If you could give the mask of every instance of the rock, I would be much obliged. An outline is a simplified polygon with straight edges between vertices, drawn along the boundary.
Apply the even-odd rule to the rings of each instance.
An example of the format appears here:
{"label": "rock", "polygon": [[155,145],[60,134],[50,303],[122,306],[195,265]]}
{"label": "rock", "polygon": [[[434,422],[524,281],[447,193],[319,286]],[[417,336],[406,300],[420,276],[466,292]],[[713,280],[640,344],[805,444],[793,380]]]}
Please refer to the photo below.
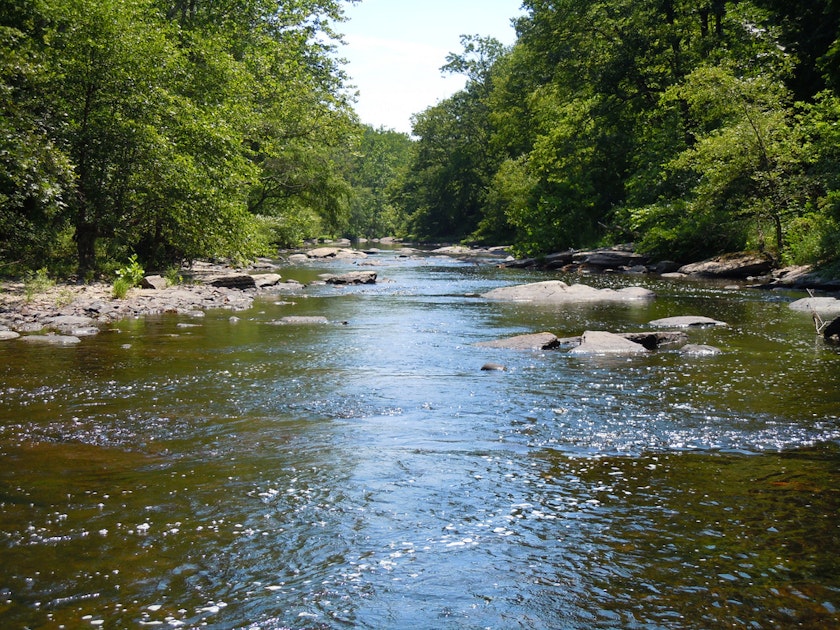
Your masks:
{"label": "rock", "polygon": [[832,313],[836,312],[840,313],[840,300],[832,297],[810,297],[794,301],[788,306],[791,310],[803,312]]}
{"label": "rock", "polygon": [[588,252],[578,252],[574,254],[573,261],[579,263],[602,269],[614,269],[624,267],[632,267],[638,265],[645,265],[650,259],[646,256],[622,249],[604,249]]}
{"label": "rock", "polygon": [[92,336],[99,335],[100,329],[94,326],[89,327],[77,328],[69,330],[69,336],[81,337]]}
{"label": "rock", "polygon": [[444,255],[468,255],[472,253],[472,249],[469,247],[461,245],[456,245],[452,246],[448,246],[442,247],[435,249],[430,252],[431,254]]}
{"label": "rock", "polygon": [[482,371],[504,371],[506,370],[505,366],[497,363],[485,363],[481,368]]}
{"label": "rock", "polygon": [[282,279],[280,275],[275,273],[266,273],[262,274],[255,274],[250,277],[252,277],[257,288],[262,288],[277,285]]}
{"label": "rock", "polygon": [[227,288],[243,290],[256,289],[257,285],[253,276],[245,273],[233,275],[207,278],[206,284],[220,288]]}
{"label": "rock", "polygon": [[305,253],[308,258],[324,259],[329,258],[343,259],[364,258],[367,256],[363,252],[350,249],[346,247],[323,247],[310,250]]}
{"label": "rock", "polygon": [[352,285],[375,284],[377,279],[377,272],[363,272],[353,272],[337,275],[329,275],[324,277],[327,284],[340,285]]}
{"label": "rock", "polygon": [[722,354],[722,351],[714,346],[698,344],[687,344],[680,349],[680,354],[692,356],[713,356]]}
{"label": "rock", "polygon": [[328,323],[328,318],[321,316],[288,316],[268,323],[275,325],[319,325]]}
{"label": "rock", "polygon": [[639,287],[628,287],[617,290],[607,288],[599,289],[581,284],[569,285],[561,281],[554,280],[528,284],[496,288],[482,295],[486,299],[542,303],[575,303],[598,302],[631,302],[655,298],[655,294],[650,290]]}
{"label": "rock", "polygon": [[543,350],[557,348],[560,344],[559,339],[553,334],[549,332],[529,334],[518,335],[513,337],[485,342],[480,342],[474,345],[481,347],[525,350]]}
{"label": "rock", "polygon": [[637,343],[649,350],[653,350],[663,345],[675,345],[685,343],[688,339],[688,335],[683,332],[666,332],[649,332],[627,333],[622,333],[621,336],[635,343]]}
{"label": "rock", "polygon": [[293,254],[288,257],[288,261],[293,264],[303,263],[309,260],[309,257],[305,254]]}
{"label": "rock", "polygon": [[21,340],[32,343],[42,343],[54,345],[71,345],[80,343],[81,339],[78,337],[69,335],[29,335],[21,337]]}
{"label": "rock", "polygon": [[826,340],[832,340],[840,338],[840,317],[836,317],[823,331],[823,335]]}
{"label": "rock", "polygon": [[580,345],[570,350],[570,354],[579,355],[635,355],[649,353],[645,347],[626,338],[620,335],[604,331],[585,331],[582,336]]}
{"label": "rock", "polygon": [[[74,336],[77,330],[85,330],[90,328],[94,322],[92,318],[84,316],[62,315],[61,316],[49,317],[42,320],[44,326],[65,334]],[[94,334],[98,334],[98,328]]]}
{"label": "rock", "polygon": [[659,327],[685,328],[692,327],[715,326],[729,326],[724,322],[701,316],[677,316],[673,317],[659,319],[649,322],[649,325]]}
{"label": "rock", "polygon": [[[651,271],[659,275],[677,273],[681,266],[679,263],[672,261],[664,260],[658,262],[651,267]],[[679,277],[683,277],[685,274],[679,274]]]}
{"label": "rock", "polygon": [[683,266],[678,271],[685,274],[705,277],[734,278],[745,279],[752,276],[758,276],[767,274],[773,269],[773,262],[769,257],[761,254],[737,253],[718,257],[704,261]]}
{"label": "rock", "polygon": [[15,339],[21,336],[19,333],[9,330],[0,330],[0,341]]}
{"label": "rock", "polygon": [[169,286],[169,282],[166,279],[159,275],[150,275],[143,278],[140,287],[147,289],[161,290],[165,289]]}

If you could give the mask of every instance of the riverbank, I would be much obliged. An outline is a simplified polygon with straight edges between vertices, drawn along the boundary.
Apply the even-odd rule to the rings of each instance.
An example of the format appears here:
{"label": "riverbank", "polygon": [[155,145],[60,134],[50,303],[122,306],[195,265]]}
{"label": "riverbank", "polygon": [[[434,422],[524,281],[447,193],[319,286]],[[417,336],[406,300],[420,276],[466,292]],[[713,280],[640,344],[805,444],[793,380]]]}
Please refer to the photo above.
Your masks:
{"label": "riverbank", "polygon": [[[250,308],[257,293],[271,289],[280,290],[285,287],[271,262],[262,261],[245,269],[205,262],[197,263],[183,271],[182,282],[171,284],[158,277],[160,282],[130,289],[124,298],[114,298],[112,284],[101,282],[80,285],[65,283],[57,283],[32,289],[24,281],[14,280],[0,282],[0,332],[7,338],[21,334],[45,332],[62,335],[81,336],[96,334],[101,326],[121,320],[165,313],[175,313],[201,318],[207,309],[226,309],[240,311]],[[298,283],[288,283],[287,288],[297,288]],[[242,279],[247,276],[253,280],[243,284]]]}

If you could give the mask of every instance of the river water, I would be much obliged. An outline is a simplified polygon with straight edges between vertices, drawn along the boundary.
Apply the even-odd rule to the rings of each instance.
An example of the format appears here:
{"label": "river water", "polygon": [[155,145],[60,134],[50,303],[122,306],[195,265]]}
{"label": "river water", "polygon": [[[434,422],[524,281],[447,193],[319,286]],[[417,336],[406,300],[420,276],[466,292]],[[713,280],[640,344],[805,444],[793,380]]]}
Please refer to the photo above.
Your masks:
{"label": "river water", "polygon": [[[657,300],[641,305],[541,306],[487,302],[476,295],[494,287],[565,276],[504,269],[441,257],[404,257],[386,251],[371,257],[381,282],[361,287],[311,286],[296,293],[262,297],[235,322],[226,310],[193,319],[171,315],[122,322],[77,346],[55,348],[3,341],[0,352],[0,628],[171,627],[248,628],[839,628],[840,609],[840,351],[817,338],[810,317],[786,306],[800,294],[735,289],[708,283],[659,281],[638,276],[586,277],[593,286],[643,285],[657,291]],[[730,327],[689,331],[691,341],[722,348],[721,356],[688,358],[667,350],[632,358],[575,357],[562,351],[526,352],[476,347],[474,343],[522,333],[550,331],[563,338],[588,330],[645,331],[647,321],[671,315],[703,315],[726,321]],[[309,282],[319,273],[359,269],[350,262],[282,269],[283,275]],[[325,315],[330,323],[317,326],[271,325],[286,315]],[[505,364],[506,371],[480,371],[486,361]]]}

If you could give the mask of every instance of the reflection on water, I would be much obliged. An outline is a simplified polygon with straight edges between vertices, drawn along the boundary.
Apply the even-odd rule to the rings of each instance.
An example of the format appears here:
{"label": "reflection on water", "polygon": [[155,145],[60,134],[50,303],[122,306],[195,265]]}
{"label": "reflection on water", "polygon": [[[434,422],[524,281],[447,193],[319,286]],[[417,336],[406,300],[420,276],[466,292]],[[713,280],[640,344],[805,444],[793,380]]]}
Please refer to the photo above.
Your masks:
{"label": "reflection on water", "polygon": [[[402,259],[382,254],[379,285],[357,288],[311,287],[296,295],[265,298],[233,323],[225,312],[190,321],[169,317],[130,321],[72,348],[45,348],[7,342],[0,346],[0,621],[3,627],[42,627],[389,628],[725,628],[840,627],[840,418],[840,353],[816,340],[809,318],[787,310],[788,296],[689,284],[671,285],[635,278],[589,278],[590,284],[645,282],[660,294],[651,305],[549,308],[485,302],[475,295],[495,286],[545,277],[440,259]],[[475,347],[477,341],[545,329],[567,337],[587,329],[642,330],[648,320],[685,313],[728,320],[730,328],[690,331],[691,341],[721,347],[722,356],[689,359],[669,351],[633,358],[576,358],[561,352],[515,352]],[[268,324],[287,315],[325,315],[331,323],[312,327]],[[488,360],[505,364],[505,372],[480,372]]]}

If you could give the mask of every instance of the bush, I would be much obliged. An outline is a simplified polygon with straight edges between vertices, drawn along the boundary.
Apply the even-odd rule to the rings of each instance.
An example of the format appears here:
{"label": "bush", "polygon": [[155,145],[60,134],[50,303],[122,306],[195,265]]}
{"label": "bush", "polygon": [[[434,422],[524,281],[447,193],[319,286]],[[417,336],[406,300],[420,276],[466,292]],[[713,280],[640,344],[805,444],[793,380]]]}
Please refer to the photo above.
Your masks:
{"label": "bush", "polygon": [[31,302],[35,295],[46,291],[56,283],[48,276],[47,268],[41,268],[34,272],[28,272],[24,279],[24,286],[25,298],[27,302]]}
{"label": "bush", "polygon": [[145,275],[145,271],[138,261],[136,255],[132,255],[129,259],[129,263],[116,271],[116,278],[113,285],[112,295],[117,299],[121,299],[125,297],[130,289],[140,284]]}

